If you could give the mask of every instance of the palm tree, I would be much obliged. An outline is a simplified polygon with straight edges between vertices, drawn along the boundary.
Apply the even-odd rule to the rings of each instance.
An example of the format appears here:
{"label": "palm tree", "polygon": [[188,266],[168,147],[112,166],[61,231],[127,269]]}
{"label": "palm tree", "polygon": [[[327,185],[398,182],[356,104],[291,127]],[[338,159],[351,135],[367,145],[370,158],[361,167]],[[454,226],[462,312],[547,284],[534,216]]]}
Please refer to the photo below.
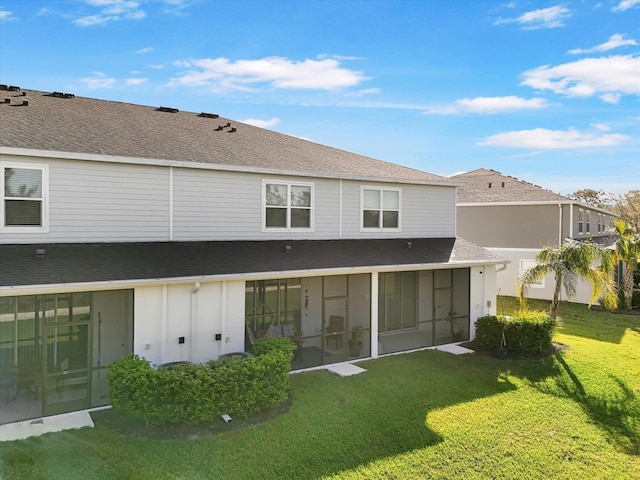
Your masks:
{"label": "palm tree", "polygon": [[622,263],[623,267],[623,279],[622,283],[623,299],[623,308],[630,310],[632,307],[632,300],[634,285],[634,272],[640,267],[640,235],[636,233],[631,225],[622,220],[614,221],[614,227],[618,237],[615,246],[614,257],[614,261]]}
{"label": "palm tree", "polygon": [[[577,277],[584,277],[592,286],[592,293],[590,304],[599,299],[604,308],[615,308],[617,304],[617,295],[615,283],[612,273],[614,264],[611,253],[601,246],[589,241],[580,242],[573,240],[568,240],[559,246],[548,246],[539,251],[536,257],[537,265],[522,273],[516,280],[516,289],[521,305],[525,306],[525,295],[529,285],[538,282],[549,273],[554,272],[556,283],[549,313],[552,318],[556,318],[560,294],[563,285],[569,298],[574,297],[576,292]],[[593,266],[599,262],[599,267]]]}

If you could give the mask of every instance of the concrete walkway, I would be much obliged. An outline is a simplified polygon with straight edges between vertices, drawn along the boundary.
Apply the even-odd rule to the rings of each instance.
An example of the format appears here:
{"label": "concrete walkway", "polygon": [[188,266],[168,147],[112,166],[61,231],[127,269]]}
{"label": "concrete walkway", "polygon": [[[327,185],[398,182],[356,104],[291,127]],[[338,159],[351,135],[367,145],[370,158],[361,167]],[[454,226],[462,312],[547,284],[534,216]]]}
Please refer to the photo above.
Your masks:
{"label": "concrete walkway", "polygon": [[94,424],[88,411],[79,411],[58,415],[0,425],[0,442],[18,440],[41,435],[47,433],[79,428],[88,427],[93,428]]}

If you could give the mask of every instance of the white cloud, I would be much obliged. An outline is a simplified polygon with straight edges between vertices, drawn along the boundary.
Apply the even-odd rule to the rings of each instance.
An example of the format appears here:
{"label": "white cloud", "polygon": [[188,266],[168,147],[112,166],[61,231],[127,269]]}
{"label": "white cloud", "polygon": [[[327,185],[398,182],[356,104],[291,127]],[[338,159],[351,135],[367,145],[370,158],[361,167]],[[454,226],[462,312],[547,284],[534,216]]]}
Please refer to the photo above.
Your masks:
{"label": "white cloud", "polygon": [[110,22],[122,20],[140,20],[146,17],[146,12],[140,9],[140,2],[129,0],[84,0],[86,4],[92,7],[96,7],[100,10],[97,13],[80,17],[73,21],[74,24],[85,27],[105,25]]}
{"label": "white cloud", "polygon": [[616,7],[612,8],[612,11],[617,12],[622,12],[640,5],[640,0],[622,0]]}
{"label": "white cloud", "polygon": [[617,48],[625,46],[633,46],[638,45],[636,41],[632,39],[625,39],[623,34],[615,34],[610,37],[608,41],[594,47],[586,49],[577,49],[569,50],[568,53],[573,54],[578,54],[608,51]]}
{"label": "white cloud", "polygon": [[373,95],[381,93],[381,90],[378,88],[370,88],[368,89],[364,89],[352,92],[346,95],[346,96],[351,97],[358,97],[358,98],[370,95]]}
{"label": "white cloud", "polygon": [[95,72],[91,77],[86,77],[79,80],[90,90],[108,89],[112,88],[116,84],[116,80],[114,78],[108,77],[103,73],[99,72]]}
{"label": "white cloud", "polygon": [[267,128],[272,127],[280,123],[280,119],[275,117],[268,120],[257,119],[249,118],[251,119],[242,120],[242,122],[251,125],[262,128]]}
{"label": "white cloud", "polygon": [[514,23],[521,24],[523,29],[555,28],[564,26],[563,20],[571,16],[571,11],[564,7],[558,5],[551,7],[530,11],[523,14],[518,17],[512,18],[501,18],[495,21],[494,25]]}
{"label": "white cloud", "polygon": [[538,128],[531,130],[512,131],[493,135],[480,142],[479,145],[484,146],[490,146],[542,150],[573,149],[595,147],[610,147],[615,146],[629,138],[621,134],[604,134],[600,132],[593,133],[589,132],[581,132],[573,128],[566,130],[553,130]]}
{"label": "white cloud", "polygon": [[125,83],[132,86],[139,85],[147,82],[149,80],[146,78],[130,78],[125,80]]}
{"label": "white cloud", "polygon": [[603,124],[599,124],[593,123],[595,124],[591,124],[592,127],[599,131],[605,132],[610,130],[610,127],[607,125]]}
{"label": "white cloud", "polygon": [[204,86],[223,91],[230,90],[249,90],[252,86],[265,84],[277,89],[302,89],[333,90],[356,86],[368,79],[360,72],[341,67],[340,62],[334,59],[327,59],[317,60],[307,59],[298,62],[282,57],[267,57],[256,60],[238,60],[232,63],[229,59],[220,57],[213,59],[196,59],[187,61],[177,62],[177,66],[190,69],[174,79],[169,84],[188,87]]}
{"label": "white cloud", "polygon": [[17,20],[17,17],[13,16],[13,12],[12,11],[4,10],[0,9],[0,22],[13,20]]}
{"label": "white cloud", "polygon": [[622,94],[640,95],[640,58],[632,55],[625,56],[613,56],[598,58],[588,58],[577,61],[556,66],[541,66],[523,73],[524,80],[520,83],[538,90],[550,90],[556,93],[572,97],[587,97],[597,95],[604,101],[608,103],[616,103]]}
{"label": "white cloud", "polygon": [[460,99],[451,104],[427,109],[424,113],[429,114],[439,114],[443,115],[454,114],[474,113],[479,114],[495,114],[530,109],[539,109],[548,107],[549,105],[545,99],[539,98],[526,99],[515,96],[504,96],[502,97],[481,97]]}
{"label": "white cloud", "polygon": [[155,49],[152,47],[145,47],[143,48],[138,50],[134,53],[141,54],[146,54],[151,52]]}

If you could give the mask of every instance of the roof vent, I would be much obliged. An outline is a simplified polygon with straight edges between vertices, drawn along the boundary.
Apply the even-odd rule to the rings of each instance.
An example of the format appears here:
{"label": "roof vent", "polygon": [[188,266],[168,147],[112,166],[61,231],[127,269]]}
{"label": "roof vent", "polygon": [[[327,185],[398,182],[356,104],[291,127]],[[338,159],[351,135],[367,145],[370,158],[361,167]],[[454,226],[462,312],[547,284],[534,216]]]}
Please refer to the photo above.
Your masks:
{"label": "roof vent", "polygon": [[178,113],[180,109],[174,108],[161,106],[156,109],[156,111],[164,112],[169,113]]}
{"label": "roof vent", "polygon": [[225,128],[224,127],[220,125],[213,131],[221,131]]}
{"label": "roof vent", "polygon": [[197,116],[200,117],[215,119],[219,118],[219,115],[215,114],[202,112]]}
{"label": "roof vent", "polygon": [[490,181],[488,184],[488,188],[492,188],[492,184]]}
{"label": "roof vent", "polygon": [[16,86],[1,84],[0,86],[0,90],[16,92],[17,91],[21,91],[21,88],[17,86]]}
{"label": "roof vent", "polygon": [[237,131],[238,130],[234,127],[232,127],[229,131],[229,133],[233,133]]}
{"label": "roof vent", "polygon": [[3,102],[1,103],[9,104],[11,103],[11,99],[9,98],[5,98]]}
{"label": "roof vent", "polygon": [[23,106],[28,106],[29,104],[30,103],[26,100],[23,100],[22,105]]}
{"label": "roof vent", "polygon": [[75,98],[75,95],[70,93],[66,93],[54,91],[55,92],[53,92],[49,94],[45,94],[45,96],[48,96],[56,98],[61,98],[68,99]]}
{"label": "roof vent", "polygon": [[505,182],[501,182],[501,187],[504,188],[505,186]]}

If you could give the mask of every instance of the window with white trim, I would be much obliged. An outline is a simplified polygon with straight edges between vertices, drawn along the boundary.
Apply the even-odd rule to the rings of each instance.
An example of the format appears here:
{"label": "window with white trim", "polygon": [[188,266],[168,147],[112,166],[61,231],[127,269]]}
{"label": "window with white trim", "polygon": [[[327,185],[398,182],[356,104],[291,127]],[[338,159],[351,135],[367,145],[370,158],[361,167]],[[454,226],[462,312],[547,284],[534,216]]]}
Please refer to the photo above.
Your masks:
{"label": "window with white trim", "polygon": [[583,209],[579,209],[578,212],[578,232],[580,235],[583,234],[584,213],[584,211]]}
{"label": "window with white trim", "polygon": [[361,229],[396,230],[400,230],[401,189],[369,187],[361,187]]}
{"label": "window with white trim", "polygon": [[0,213],[0,229],[6,232],[17,231],[23,232],[28,229],[32,231],[45,231],[48,223],[47,215],[48,209],[47,201],[48,187],[48,166],[44,165],[1,163],[0,168],[0,198],[2,198],[2,207]]}
{"label": "window with white trim", "polygon": [[298,229],[312,229],[313,184],[294,183],[263,180],[264,228],[268,229],[293,230]]}
{"label": "window with white trim", "polygon": [[597,231],[599,234],[602,230],[602,215],[603,214],[599,213],[597,215]]}
{"label": "window with white trim", "polygon": [[590,212],[588,209],[586,212],[586,234],[590,234]]}
{"label": "window with white trim", "polygon": [[[537,265],[536,260],[532,259],[520,259],[519,273],[521,275],[528,270],[529,270]],[[528,284],[530,288],[545,288],[545,279],[544,277],[539,280]]]}

